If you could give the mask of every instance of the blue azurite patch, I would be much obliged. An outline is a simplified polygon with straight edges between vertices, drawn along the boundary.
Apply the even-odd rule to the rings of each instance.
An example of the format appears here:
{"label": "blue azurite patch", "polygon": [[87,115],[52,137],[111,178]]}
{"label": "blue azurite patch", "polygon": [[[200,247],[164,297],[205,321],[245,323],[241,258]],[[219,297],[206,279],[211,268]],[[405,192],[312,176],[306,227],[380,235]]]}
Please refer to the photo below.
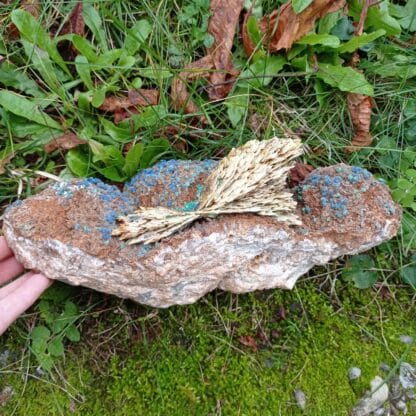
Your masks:
{"label": "blue azurite patch", "polygon": [[[305,192],[310,191],[317,194],[319,202],[322,208],[331,210],[334,218],[341,219],[349,215],[348,198],[344,194],[346,187],[357,186],[359,188],[354,189],[352,193],[359,195],[365,192],[369,189],[370,185],[368,181],[372,176],[370,172],[360,167],[337,166],[335,169],[335,175],[327,174],[328,171],[320,172],[316,171],[309,175],[303,183],[298,187],[297,191],[298,201],[306,196]],[[308,213],[309,206],[305,205],[302,209],[303,213]]]}
{"label": "blue azurite patch", "polygon": [[143,170],[133,177],[130,181],[126,183],[124,189],[127,195],[132,198],[137,206],[140,205],[140,194],[145,195],[154,193],[153,187],[159,185],[160,193],[157,195],[158,199],[158,205],[181,210],[192,210],[196,208],[198,201],[203,190],[203,185],[197,183],[197,192],[195,201],[188,201],[186,206],[178,206],[176,202],[180,200],[181,195],[191,187],[195,185],[195,182],[201,174],[209,174],[218,162],[211,160],[197,161],[163,160],[154,166]]}

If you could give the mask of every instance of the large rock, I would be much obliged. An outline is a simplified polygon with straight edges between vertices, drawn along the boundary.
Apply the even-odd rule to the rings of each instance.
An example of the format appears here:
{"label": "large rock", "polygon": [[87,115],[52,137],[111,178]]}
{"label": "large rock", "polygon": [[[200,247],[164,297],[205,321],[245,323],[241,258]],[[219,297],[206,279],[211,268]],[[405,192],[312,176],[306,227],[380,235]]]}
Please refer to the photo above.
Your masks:
{"label": "large rock", "polygon": [[288,226],[273,218],[250,215],[227,215],[209,220],[201,220],[190,227],[154,245],[127,245],[111,235],[118,216],[131,212],[138,206],[162,206],[185,210],[195,209],[204,186],[204,180],[215,165],[213,161],[195,162],[168,161],[161,162],[152,168],[143,171],[126,185],[123,192],[96,179],[92,179],[54,184],[44,191],[10,207],[5,214],[3,231],[8,243],[20,261],[28,268],[39,270],[49,277],[75,285],[81,285],[157,307],[191,303],[215,288],[240,293],[269,288],[291,289],[299,277],[315,265],[321,265],[341,255],[359,253],[393,237],[399,226],[401,210],[392,200],[387,187],[362,168],[340,165],[315,170],[294,190],[303,226]]}

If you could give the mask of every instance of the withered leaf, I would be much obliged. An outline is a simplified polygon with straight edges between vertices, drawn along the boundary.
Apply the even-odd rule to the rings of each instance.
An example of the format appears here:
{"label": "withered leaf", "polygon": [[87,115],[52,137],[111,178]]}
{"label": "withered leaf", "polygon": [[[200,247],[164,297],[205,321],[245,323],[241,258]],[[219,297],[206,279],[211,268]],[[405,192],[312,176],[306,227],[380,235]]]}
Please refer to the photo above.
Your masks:
{"label": "withered leaf", "polygon": [[86,144],[88,141],[81,139],[75,134],[71,132],[67,132],[63,135],[53,139],[44,146],[45,153],[51,153],[58,149],[64,150],[68,150],[78,146],[82,144]]}
{"label": "withered leaf", "polygon": [[84,19],[82,15],[83,7],[83,2],[78,2],[73,9],[64,25],[60,34],[62,35],[69,34],[76,34],[82,36],[84,33],[85,28],[85,24]]}
{"label": "withered leaf", "polygon": [[157,105],[159,101],[159,91],[155,89],[140,89],[136,90],[129,90],[127,96],[110,96],[105,98],[103,104],[99,108],[104,111],[109,112],[116,112],[122,110],[130,109],[132,107],[144,106]]}
{"label": "withered leaf", "polygon": [[212,58],[214,66],[214,70],[210,75],[209,80],[211,85],[208,91],[210,100],[224,99],[232,89],[233,81],[237,78],[238,73],[233,66],[232,61],[232,55],[231,51],[240,13],[244,5],[244,0],[211,0],[210,8],[212,15],[209,21],[208,27],[208,31],[214,38],[214,43],[212,47],[208,48],[207,52]]}
{"label": "withered leaf", "polygon": [[355,135],[351,142],[351,146],[347,147],[347,152],[353,152],[358,150],[362,147],[369,146],[372,142],[372,137],[370,133],[371,117],[373,103],[371,97],[360,94],[349,93],[347,96],[347,103],[354,129]]}
{"label": "withered leaf", "polygon": [[213,67],[213,62],[210,56],[206,56],[188,65],[177,77],[172,80],[171,91],[171,99],[173,108],[178,111],[182,109],[187,114],[199,113],[199,108],[190,98],[187,88],[187,82],[209,76],[209,72]]}
{"label": "withered leaf", "polygon": [[315,169],[314,167],[308,164],[300,163],[296,163],[294,167],[289,171],[289,184],[290,188],[292,188],[296,186],[300,183],[304,181],[309,174]]}
{"label": "withered leaf", "polygon": [[247,335],[245,336],[240,336],[238,340],[239,340],[240,343],[250,348],[254,353],[257,352],[258,348],[256,340],[251,336]]}
{"label": "withered leaf", "polygon": [[295,42],[313,29],[316,20],[330,13],[337,11],[345,6],[347,0],[314,0],[305,10],[298,14],[293,11],[291,0],[284,4],[278,9],[273,11],[271,14],[262,18],[259,23],[259,29],[264,35],[264,42],[270,52],[276,52],[282,49],[290,49]]}
{"label": "withered leaf", "polygon": [[5,173],[5,169],[8,164],[13,158],[15,156],[15,152],[11,152],[4,157],[0,159],[0,175],[4,174]]}

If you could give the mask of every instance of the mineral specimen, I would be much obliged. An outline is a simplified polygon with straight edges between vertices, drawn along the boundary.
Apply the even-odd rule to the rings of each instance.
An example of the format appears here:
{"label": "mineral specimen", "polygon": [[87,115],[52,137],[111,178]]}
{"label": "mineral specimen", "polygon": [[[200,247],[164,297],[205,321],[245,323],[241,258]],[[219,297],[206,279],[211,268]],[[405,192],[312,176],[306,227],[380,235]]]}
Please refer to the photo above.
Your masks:
{"label": "mineral specimen", "polygon": [[297,211],[303,223],[299,226],[288,226],[271,217],[263,217],[253,214],[229,214],[210,219],[204,219],[158,243],[147,245],[127,245],[110,234],[116,226],[117,217],[133,212],[138,206],[161,206],[181,210],[193,210],[197,208],[205,179],[215,165],[214,161],[193,162],[172,160],[162,162],[138,174],[124,187],[124,191],[95,179],[57,183],[36,195],[14,204],[5,212],[3,230],[8,243],[17,257],[27,268],[39,270],[49,277],[75,285],[81,285],[156,307],[166,307],[176,304],[189,304],[216,288],[238,293],[271,288],[292,288],[299,277],[316,265],[323,264],[342,255],[359,253],[390,239],[396,234],[400,223],[401,208],[392,201],[388,188],[364,169],[341,164],[315,170],[293,190],[298,203]]}

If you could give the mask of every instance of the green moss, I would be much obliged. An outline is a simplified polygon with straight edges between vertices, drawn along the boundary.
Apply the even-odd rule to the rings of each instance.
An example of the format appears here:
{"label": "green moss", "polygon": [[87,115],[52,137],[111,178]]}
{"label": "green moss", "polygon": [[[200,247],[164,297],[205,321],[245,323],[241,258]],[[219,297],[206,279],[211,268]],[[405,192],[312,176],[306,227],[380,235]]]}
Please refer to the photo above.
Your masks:
{"label": "green moss", "polygon": [[[150,323],[142,320],[140,341],[129,341],[123,332],[117,333],[123,351],[107,360],[99,360],[85,343],[77,346],[78,350],[68,353],[66,361],[59,364],[67,385],[60,379],[50,382],[29,379],[25,387],[20,373],[5,376],[1,385],[12,385],[17,392],[5,407],[5,415],[15,409],[15,415],[43,415],[47,405],[49,415],[69,414],[69,408],[75,404],[74,415],[203,415],[212,414],[235,415],[347,415],[359,397],[368,389],[370,380],[376,375],[387,376],[378,370],[380,363],[385,362],[393,367],[407,347],[399,339],[400,334],[416,334],[416,324],[404,305],[411,305],[410,296],[403,292],[397,295],[401,303],[393,299],[384,301],[374,292],[345,287],[337,287],[338,299],[334,305],[328,297],[309,284],[303,283],[294,292],[268,291],[239,296],[219,292],[209,295],[197,304],[184,307],[175,307],[158,312],[157,322]],[[293,392],[297,388],[303,389],[307,397],[307,410],[302,414],[294,401]],[[348,381],[348,369],[353,366],[361,367],[362,377],[354,382]],[[252,337],[259,347],[256,353],[239,341],[242,336]],[[155,324],[159,326],[157,338],[149,337],[149,331]],[[416,352],[414,347],[407,359],[411,362],[416,363]],[[68,393],[76,397],[85,397],[83,402],[75,403]]]}

